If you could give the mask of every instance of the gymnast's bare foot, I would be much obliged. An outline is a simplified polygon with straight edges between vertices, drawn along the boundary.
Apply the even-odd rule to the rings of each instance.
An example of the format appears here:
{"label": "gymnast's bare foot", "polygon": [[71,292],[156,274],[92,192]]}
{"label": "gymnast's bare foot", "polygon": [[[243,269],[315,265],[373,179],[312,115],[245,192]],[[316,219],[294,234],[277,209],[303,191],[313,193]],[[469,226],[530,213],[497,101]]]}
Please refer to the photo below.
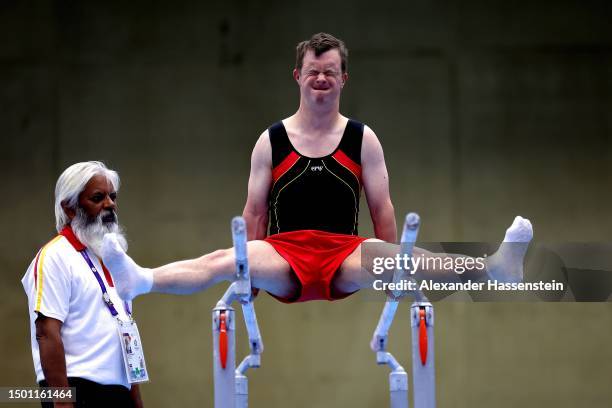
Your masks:
{"label": "gymnast's bare foot", "polygon": [[524,257],[530,242],[533,237],[533,228],[529,220],[518,215],[512,224],[507,230],[503,241],[498,250],[491,256],[487,260],[487,273],[490,279],[502,282],[523,282],[523,263]]}
{"label": "gymnast's bare foot", "polygon": [[126,254],[115,233],[109,233],[104,236],[102,244],[102,255],[104,263],[110,271],[113,277],[119,296],[125,300],[130,300],[139,295],[150,292],[153,285],[153,275],[150,269],[140,267]]}

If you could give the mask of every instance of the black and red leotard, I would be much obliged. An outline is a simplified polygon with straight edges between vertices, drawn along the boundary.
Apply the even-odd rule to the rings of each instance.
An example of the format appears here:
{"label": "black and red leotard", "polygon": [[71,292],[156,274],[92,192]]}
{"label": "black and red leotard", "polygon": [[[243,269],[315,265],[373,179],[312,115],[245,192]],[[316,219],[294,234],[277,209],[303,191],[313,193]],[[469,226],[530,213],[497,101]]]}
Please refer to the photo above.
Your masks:
{"label": "black and red leotard", "polygon": [[270,235],[297,230],[319,230],[356,236],[358,228],[359,201],[361,189],[361,149],[364,125],[349,119],[339,145],[331,154],[318,158],[313,158],[302,155],[292,146],[282,122],[278,122],[269,128],[269,135],[272,148],[273,184],[269,198]]}
{"label": "black and red leotard", "polygon": [[358,217],[361,186],[361,149],[364,125],[349,119],[338,147],[331,154],[318,158],[304,156],[292,146],[282,121],[272,125],[268,130],[272,151],[272,173],[273,183],[269,197],[270,236],[265,239],[289,264],[301,283],[301,292],[296,299],[278,299],[285,302],[305,301],[319,299],[333,300],[345,297],[350,294],[331,293],[331,281],[343,262],[365,239],[358,236]]}

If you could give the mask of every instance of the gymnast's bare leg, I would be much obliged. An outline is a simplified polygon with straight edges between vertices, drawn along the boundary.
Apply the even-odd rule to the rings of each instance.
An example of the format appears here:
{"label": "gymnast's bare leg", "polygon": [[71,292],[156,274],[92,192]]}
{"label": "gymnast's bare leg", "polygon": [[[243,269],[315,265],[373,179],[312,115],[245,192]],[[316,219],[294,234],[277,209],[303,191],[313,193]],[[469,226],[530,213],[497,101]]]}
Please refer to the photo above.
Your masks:
{"label": "gymnast's bare leg", "polygon": [[[523,278],[523,261],[529,243],[533,237],[533,230],[530,220],[517,216],[512,224],[506,231],[504,238],[497,251],[487,259],[485,274],[476,278],[482,278],[486,277],[503,282],[520,282]],[[332,282],[332,293],[349,293],[366,288],[371,288],[374,280],[381,279],[386,282],[391,280],[390,276],[379,276],[364,268],[362,264],[373,264],[369,261],[363,262],[362,257],[362,247],[360,246],[345,260]],[[434,270],[417,270],[418,277],[448,282],[459,281],[459,276],[452,270],[436,269]],[[399,246],[386,245],[375,249],[388,252],[383,254],[366,254],[372,257],[394,257],[399,251]],[[426,257],[465,257],[462,255],[436,254],[414,246],[413,256],[418,257],[422,255]],[[369,239],[364,242],[383,242],[375,239]]]}
{"label": "gymnast's bare leg", "polygon": [[[145,293],[154,292],[176,294],[189,294],[204,290],[213,285],[223,281],[232,281],[235,276],[234,249],[219,250],[195,259],[175,262],[153,269],[143,268],[139,266],[125,253],[112,233],[106,235],[103,242],[103,259],[115,278],[118,291],[121,297],[128,300]],[[253,286],[284,298],[294,298],[299,294],[300,284],[287,262],[265,241],[254,240],[247,243],[251,277]],[[523,259],[528,245],[515,246],[503,244],[517,242],[526,244],[533,238],[533,230],[529,220],[517,216],[513,223],[507,230],[502,244],[497,252],[488,259],[486,273],[492,278],[507,281],[521,281],[523,272]],[[381,279],[361,267],[361,245],[344,261],[332,284],[332,292],[347,293],[371,286],[374,279]],[[453,272],[433,270],[423,272],[433,279],[450,280],[453,276],[444,276]],[[414,254],[418,257],[421,253],[431,257],[442,256],[446,254],[433,254],[415,247]],[[389,254],[380,254],[380,256],[391,256],[398,251],[396,246]],[[383,280],[390,281],[390,276],[383,276]]]}
{"label": "gymnast's bare leg", "polygon": [[[103,243],[103,256],[104,262],[113,275],[119,295],[125,300],[129,300],[141,294],[152,292],[185,295],[201,291],[223,281],[233,281],[236,275],[234,252],[233,248],[218,250],[194,259],[178,261],[153,269],[143,268],[139,266],[125,253],[112,234],[106,234]],[[247,243],[251,281],[254,287],[265,290],[277,296],[284,298],[293,298],[299,294],[300,286],[296,276],[291,272],[289,264],[275,251],[271,245],[264,241],[255,240]]]}

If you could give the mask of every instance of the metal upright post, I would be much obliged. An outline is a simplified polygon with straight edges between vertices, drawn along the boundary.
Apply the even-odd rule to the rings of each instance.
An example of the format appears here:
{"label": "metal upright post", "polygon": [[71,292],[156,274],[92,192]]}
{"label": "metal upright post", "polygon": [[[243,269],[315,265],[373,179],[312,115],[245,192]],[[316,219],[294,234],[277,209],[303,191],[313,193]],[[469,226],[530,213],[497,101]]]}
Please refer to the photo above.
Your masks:
{"label": "metal upright post", "polygon": [[212,311],[213,347],[214,392],[214,404],[215,408],[235,408],[234,392],[235,388],[235,313],[233,308],[220,301]]}
{"label": "metal upright post", "polygon": [[435,408],[436,404],[435,391],[434,327],[434,310],[432,305],[426,299],[415,302],[411,305],[412,354],[413,382],[414,408]]}
{"label": "metal upright post", "polygon": [[[249,368],[256,368],[260,366],[260,355],[263,350],[263,345],[251,296],[251,285],[248,261],[246,223],[242,217],[235,217],[232,221],[232,235],[235,253],[236,265],[236,279],[229,287],[222,298],[213,310],[213,329],[215,400],[215,408],[248,408],[248,379],[245,374]],[[229,305],[236,300],[241,303],[250,345],[250,353],[236,369],[235,344],[235,316],[234,309]]]}
{"label": "metal upright post", "polygon": [[245,357],[235,371],[235,380],[236,408],[248,408],[248,377],[246,377],[246,373],[249,368],[256,368],[260,367],[260,355],[263,351],[263,344],[257,322],[255,311],[252,302],[242,304],[242,308],[249,339],[250,354]]}
{"label": "metal upright post", "polygon": [[[370,344],[371,349],[376,352],[377,364],[381,365],[385,364],[389,366],[392,370],[389,376],[390,404],[391,408],[408,408],[408,377],[405,370],[387,350],[387,342],[388,332],[393,321],[399,302],[397,299],[392,299],[388,298],[386,302]],[[406,217],[403,228],[400,251],[401,255],[411,257],[414,244],[417,236],[420,223],[420,217],[415,213],[409,213]],[[406,277],[405,271],[396,270],[393,277],[393,282],[398,282]],[[397,297],[400,293],[394,291],[393,295]]]}

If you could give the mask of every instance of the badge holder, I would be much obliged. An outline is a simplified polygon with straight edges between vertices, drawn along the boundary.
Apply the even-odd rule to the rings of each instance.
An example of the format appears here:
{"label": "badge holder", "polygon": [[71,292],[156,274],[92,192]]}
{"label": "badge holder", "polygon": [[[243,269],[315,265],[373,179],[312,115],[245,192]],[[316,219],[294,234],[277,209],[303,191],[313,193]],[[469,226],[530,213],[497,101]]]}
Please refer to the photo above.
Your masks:
{"label": "badge holder", "polygon": [[117,326],[120,339],[125,370],[129,384],[148,382],[149,378],[139,333],[136,323],[131,317],[129,322],[125,322],[117,319]]}
{"label": "badge holder", "polygon": [[125,373],[130,384],[149,382],[148,372],[146,365],[139,332],[136,323],[132,317],[127,302],[124,302],[124,307],[126,314],[129,318],[129,321],[125,322],[121,320],[115,307],[97,270],[84,250],[82,253],[99,283],[102,291],[102,297],[104,302],[112,315],[116,320],[119,339],[124,365]]}

